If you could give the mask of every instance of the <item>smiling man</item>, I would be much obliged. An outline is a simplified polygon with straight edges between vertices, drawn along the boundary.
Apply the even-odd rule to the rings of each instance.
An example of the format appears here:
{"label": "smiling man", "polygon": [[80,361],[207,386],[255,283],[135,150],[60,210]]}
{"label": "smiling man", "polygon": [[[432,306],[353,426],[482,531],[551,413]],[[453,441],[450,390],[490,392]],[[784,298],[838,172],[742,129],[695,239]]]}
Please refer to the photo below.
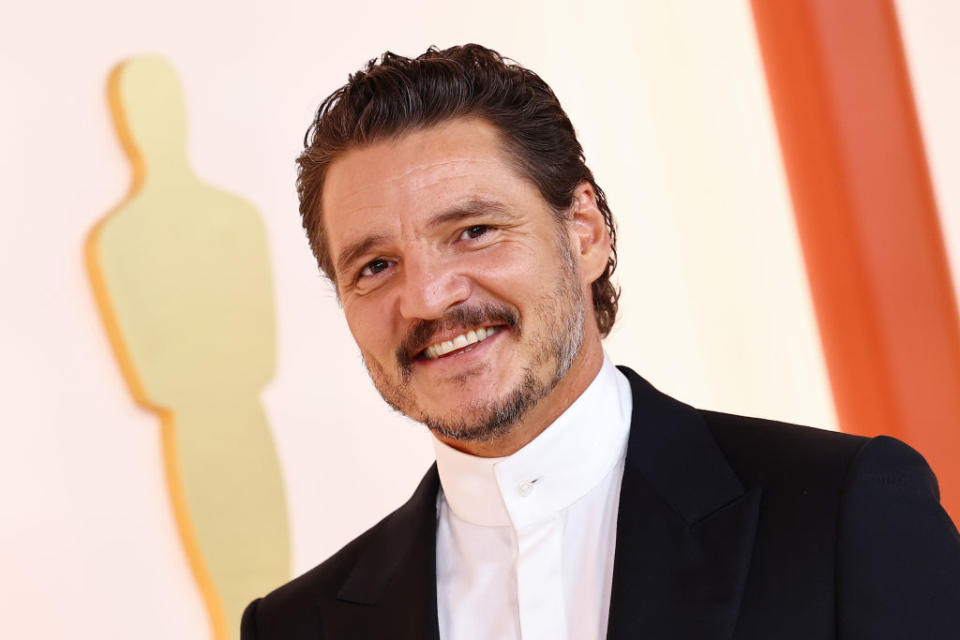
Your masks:
{"label": "smiling man", "polygon": [[615,229],[609,206],[587,165],[571,124],[549,87],[537,75],[484,47],[468,45],[407,58],[385,53],[324,101],[308,134],[298,181],[303,223],[321,268],[332,281],[367,368],[384,401],[432,430],[438,459],[408,502],[321,565],[249,606],[241,623],[244,640],[284,638],[595,639],[608,638],[960,638],[960,536],[938,503],[935,479],[919,454],[891,438],[868,439],[693,409],[658,392],[629,369],[613,367],[601,346],[616,317],[618,294],[610,279],[616,264]]}
{"label": "smiling man", "polygon": [[610,240],[590,182],[575,185],[568,211],[554,212],[532,183],[512,166],[496,127],[477,117],[461,117],[343,153],[328,169],[320,207],[324,220],[328,249],[336,264],[334,279],[348,322],[376,386],[390,405],[428,426],[444,442],[475,455],[502,456],[518,450],[558,417],[596,376],[603,358],[596,321],[587,322],[590,285],[605,271],[610,255]]}

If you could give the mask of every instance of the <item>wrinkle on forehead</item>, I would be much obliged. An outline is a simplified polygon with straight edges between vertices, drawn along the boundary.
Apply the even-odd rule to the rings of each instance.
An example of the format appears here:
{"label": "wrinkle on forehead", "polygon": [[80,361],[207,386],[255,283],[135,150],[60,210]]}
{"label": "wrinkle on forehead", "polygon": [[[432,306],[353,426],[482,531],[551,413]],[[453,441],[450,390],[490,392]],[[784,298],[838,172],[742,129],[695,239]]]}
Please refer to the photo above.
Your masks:
{"label": "wrinkle on forehead", "polygon": [[[362,200],[375,194],[392,200],[389,193],[377,194],[384,187],[391,193],[403,182],[401,190],[407,193],[420,192],[433,186],[467,178],[480,173],[487,173],[483,168],[494,166],[501,171],[503,169],[487,158],[474,158],[466,157],[411,166],[396,174],[387,177],[372,185],[365,179],[363,171],[353,171],[349,180],[350,188],[338,197],[342,204],[340,208],[344,213],[350,215],[366,209],[386,208],[386,204],[366,203],[352,204],[356,200]],[[480,171],[470,171],[479,166]]]}
{"label": "wrinkle on forehead", "polygon": [[471,164],[489,164],[489,159],[465,158],[456,158],[454,159],[440,162],[436,162],[417,166],[413,166],[395,176],[388,178],[386,182],[395,182],[404,178],[411,174],[422,171],[428,171],[433,169],[452,165]]}
{"label": "wrinkle on forehead", "polygon": [[327,189],[333,181],[339,183],[340,192],[337,198],[343,212],[358,208],[353,202],[367,193],[382,188],[421,188],[457,173],[463,175],[514,172],[514,167],[499,130],[487,120],[476,116],[465,116],[411,131],[398,137],[379,141],[350,149],[331,164],[327,179]]}

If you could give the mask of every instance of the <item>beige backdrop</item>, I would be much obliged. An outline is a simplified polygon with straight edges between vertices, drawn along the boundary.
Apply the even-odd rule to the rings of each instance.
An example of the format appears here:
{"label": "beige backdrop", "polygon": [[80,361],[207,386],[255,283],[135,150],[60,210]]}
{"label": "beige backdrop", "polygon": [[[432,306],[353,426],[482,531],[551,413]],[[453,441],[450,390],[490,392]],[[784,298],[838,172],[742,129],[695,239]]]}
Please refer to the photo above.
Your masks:
{"label": "beige backdrop", "polygon": [[[0,133],[1,289],[6,301],[0,338],[4,444],[0,450],[0,616],[10,638],[209,638],[203,605],[179,544],[165,486],[157,422],[132,402],[110,351],[83,268],[83,241],[92,225],[123,198],[131,176],[110,121],[104,90],[109,69],[127,55],[162,52],[182,74],[191,129],[189,155],[195,172],[206,182],[248,199],[265,218],[274,273],[278,339],[276,375],[262,396],[287,482],[294,572],[311,567],[407,497],[432,455],[424,432],[386,409],[367,380],[334,299],[316,269],[299,226],[293,182],[300,140],[318,102],[366,59],[387,48],[410,55],[433,43],[483,42],[535,69],[553,85],[577,125],[590,162],[620,221],[624,315],[607,345],[615,361],[630,364],[664,390],[702,406],[833,427],[835,422],[748,7],[746,0],[619,3],[495,2],[458,7],[436,0],[409,3],[227,2],[138,3],[98,0],[86,3],[6,3],[0,25]],[[960,261],[960,137],[953,113],[960,112],[956,7],[947,1],[899,4],[948,245],[955,268]]]}

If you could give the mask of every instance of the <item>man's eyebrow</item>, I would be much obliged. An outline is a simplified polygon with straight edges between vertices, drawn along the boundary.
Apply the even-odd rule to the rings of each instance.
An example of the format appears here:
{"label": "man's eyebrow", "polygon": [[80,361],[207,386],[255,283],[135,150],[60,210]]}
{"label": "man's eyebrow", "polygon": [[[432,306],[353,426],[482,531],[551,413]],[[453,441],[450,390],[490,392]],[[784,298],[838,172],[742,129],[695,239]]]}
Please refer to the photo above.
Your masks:
{"label": "man's eyebrow", "polygon": [[431,217],[427,224],[427,228],[435,228],[465,219],[486,215],[491,215],[511,219],[515,218],[507,206],[497,201],[480,198],[473,198]]}
{"label": "man's eyebrow", "polygon": [[345,272],[350,265],[361,256],[369,251],[375,246],[386,240],[387,236],[383,234],[370,234],[348,245],[340,254],[336,263],[336,272],[339,274]]}
{"label": "man's eyebrow", "polygon": [[[485,215],[490,215],[511,219],[515,218],[507,206],[497,201],[480,198],[473,198],[462,203],[456,205],[434,216],[427,221],[426,225],[429,230],[457,221]],[[336,270],[338,274],[346,272],[353,262],[379,244],[387,240],[387,236],[383,234],[370,234],[346,246],[339,256],[336,261]]]}

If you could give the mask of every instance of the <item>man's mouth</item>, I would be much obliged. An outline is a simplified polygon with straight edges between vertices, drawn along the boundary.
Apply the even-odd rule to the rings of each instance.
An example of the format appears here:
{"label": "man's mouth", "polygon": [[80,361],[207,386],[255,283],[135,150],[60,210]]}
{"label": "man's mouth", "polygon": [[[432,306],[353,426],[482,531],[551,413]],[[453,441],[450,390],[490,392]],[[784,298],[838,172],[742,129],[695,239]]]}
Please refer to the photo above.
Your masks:
{"label": "man's mouth", "polygon": [[468,350],[478,343],[490,337],[504,327],[500,326],[492,326],[473,329],[447,340],[431,344],[419,354],[423,359],[431,360]]}
{"label": "man's mouth", "polygon": [[397,347],[396,356],[399,369],[405,380],[409,381],[415,361],[424,364],[446,358],[454,358],[467,351],[484,348],[484,343],[505,330],[521,336],[521,324],[518,310],[505,304],[483,303],[469,306],[459,305],[445,314],[441,319],[420,320],[412,325],[407,336]]}

